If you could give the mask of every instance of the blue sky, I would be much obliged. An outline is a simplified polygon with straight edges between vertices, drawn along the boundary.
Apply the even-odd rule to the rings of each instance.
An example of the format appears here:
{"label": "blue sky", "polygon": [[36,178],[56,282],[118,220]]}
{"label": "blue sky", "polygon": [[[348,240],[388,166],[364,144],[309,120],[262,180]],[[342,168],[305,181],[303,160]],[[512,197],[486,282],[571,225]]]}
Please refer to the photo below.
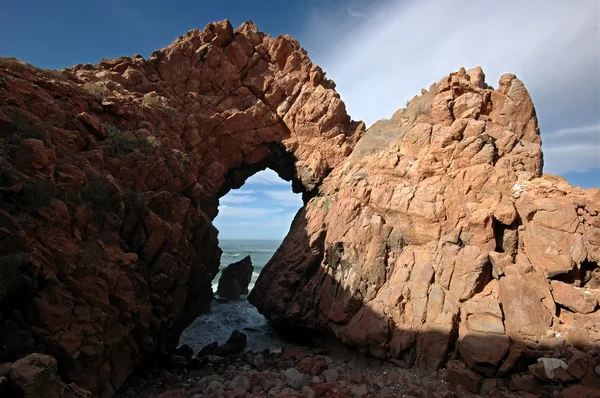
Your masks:
{"label": "blue sky", "polygon": [[273,170],[267,169],[249,178],[240,189],[232,190],[220,200],[219,214],[215,220],[215,225],[220,232],[220,237],[232,239],[282,239],[288,231],[292,220],[298,210],[302,205],[301,195],[292,193],[291,182],[283,181]]}
{"label": "blue sky", "polygon": [[[335,82],[351,116],[370,125],[376,120],[388,117],[421,89],[460,67],[483,66],[489,84],[495,87],[502,73],[512,72],[524,81],[534,100],[541,128],[546,172],[565,176],[572,184],[584,187],[600,186],[600,2],[593,0],[566,1],[562,0],[492,0],[484,2],[475,0],[315,0],[202,2],[187,0],[169,2],[153,0],[110,0],[99,2],[64,0],[59,2],[20,0],[3,4],[0,28],[0,56],[13,56],[43,68],[58,68],[138,53],[148,57],[153,50],[166,46],[192,28],[202,29],[208,22],[228,18],[235,26],[252,19],[261,30],[273,35],[290,34],[300,41],[315,63],[319,64]],[[283,238],[300,201],[288,183],[278,183],[278,177],[266,171],[223,198],[220,216],[215,220],[223,238]]]}

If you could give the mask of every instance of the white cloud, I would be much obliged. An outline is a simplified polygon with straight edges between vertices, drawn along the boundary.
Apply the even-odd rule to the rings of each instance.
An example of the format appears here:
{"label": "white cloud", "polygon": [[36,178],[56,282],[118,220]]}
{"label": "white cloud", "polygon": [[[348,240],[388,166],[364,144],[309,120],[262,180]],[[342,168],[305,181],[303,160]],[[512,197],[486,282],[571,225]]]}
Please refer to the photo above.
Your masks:
{"label": "white cloud", "polygon": [[241,219],[246,218],[253,218],[264,217],[283,212],[283,209],[279,208],[248,207],[234,207],[226,205],[220,205],[218,217],[236,217]]}
{"label": "white cloud", "polygon": [[596,168],[600,168],[600,124],[561,129],[543,136],[544,142],[543,142],[545,166],[544,171],[549,173],[558,174],[562,174],[570,172],[581,172]]}
{"label": "white cloud", "polygon": [[[389,117],[409,99],[441,78],[463,66],[467,68],[482,65],[489,83],[496,88],[499,77],[505,73],[515,73],[525,84],[533,97],[540,123],[546,156],[546,170],[561,173],[580,167],[577,156],[586,157],[586,163],[598,166],[600,154],[587,146],[588,139],[575,132],[578,126],[591,126],[600,123],[600,40],[599,23],[600,3],[596,0],[580,0],[573,2],[561,0],[508,0],[504,1],[446,0],[401,0],[379,1],[354,0],[351,7],[364,15],[361,19],[336,14],[337,19],[320,9],[315,11],[301,39],[313,60],[320,65],[335,82],[351,116],[370,125],[376,120]],[[551,131],[571,130],[570,143],[571,160],[554,156],[560,151],[552,145]]]}
{"label": "white cloud", "polygon": [[231,203],[229,204],[245,203],[252,202],[256,201],[256,197],[251,195],[241,194],[233,194],[233,192],[231,192],[226,195],[220,199],[220,203]]}
{"label": "white cloud", "polygon": [[300,207],[303,205],[301,195],[293,193],[290,189],[285,190],[267,190],[263,192],[267,197],[276,201],[278,205],[287,206],[291,206]]}
{"label": "white cloud", "polygon": [[350,16],[357,18],[364,17],[364,14],[357,11],[349,7],[345,9]]}
{"label": "white cloud", "polygon": [[277,173],[270,169],[266,169],[266,170],[259,172],[252,176],[247,179],[246,183],[251,185],[255,184],[270,185],[286,185],[291,186],[291,182],[286,181],[277,175]]}
{"label": "white cloud", "polygon": [[243,188],[230,190],[227,194],[227,196],[231,195],[238,196],[242,196],[246,195],[253,194],[257,193],[258,191],[250,189],[245,189],[245,187],[241,187]]}

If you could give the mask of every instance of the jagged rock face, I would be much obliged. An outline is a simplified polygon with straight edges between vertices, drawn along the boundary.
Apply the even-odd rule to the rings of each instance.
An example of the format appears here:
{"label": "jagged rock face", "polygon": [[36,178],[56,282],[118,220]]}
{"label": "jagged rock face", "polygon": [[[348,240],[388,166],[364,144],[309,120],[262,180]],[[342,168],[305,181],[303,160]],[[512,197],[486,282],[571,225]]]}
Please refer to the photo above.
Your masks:
{"label": "jagged rock face", "polygon": [[485,84],[483,72],[478,68],[451,74],[414,99],[390,119],[374,124],[357,144],[351,156],[336,167],[297,216],[285,241],[261,274],[249,298],[261,312],[276,323],[297,325],[333,333],[348,344],[377,357],[393,357],[428,368],[439,368],[456,347],[458,356],[470,367],[487,376],[493,376],[500,367],[509,372],[523,346],[544,349],[571,344],[584,349],[600,345],[599,275],[600,247],[600,190],[574,188],[559,177],[542,175],[541,141],[533,104],[522,82],[513,75],[503,75],[496,90]]}
{"label": "jagged rock face", "polygon": [[269,166],[303,195],[307,205],[297,215],[287,238],[261,276],[250,298],[272,321],[332,332],[348,343],[375,356],[400,358],[427,367],[439,367],[455,345],[463,362],[481,373],[510,372],[523,345],[549,346],[567,343],[582,346],[597,343],[600,228],[598,190],[581,191],[554,177],[542,176],[541,144],[533,105],[522,83],[512,75],[503,76],[496,91],[485,85],[481,70],[454,72],[388,120],[377,123],[364,136],[364,124],[351,121],[332,83],[290,37],[270,38],[249,22],[234,30],[226,20],[189,33],[145,60],[140,56],[101,61],[98,65],[80,65],[59,73],[39,70],[13,60],[0,59],[0,337],[0,362],[13,361],[35,350],[56,356],[61,377],[101,396],[110,396],[139,363],[170,348],[183,329],[210,304],[211,281],[218,269],[220,253],[213,223],[219,198],[257,171]]}
{"label": "jagged rock face", "polygon": [[103,61],[96,65],[80,65],[60,72],[40,70],[14,60],[0,59],[0,336],[0,362],[12,361],[32,351],[49,352],[58,359],[62,376],[99,395],[110,396],[139,363],[175,344],[181,331],[208,306],[212,297],[211,280],[218,270],[220,251],[212,219],[216,216],[219,197],[257,171],[269,166],[309,198],[332,169],[349,155],[357,139],[364,133],[364,124],[351,121],[340,98],[320,68],[312,64],[298,42],[288,37],[269,38],[247,22],[236,30],[226,21],[208,25],[204,31],[192,31],[146,60],[138,56]]}

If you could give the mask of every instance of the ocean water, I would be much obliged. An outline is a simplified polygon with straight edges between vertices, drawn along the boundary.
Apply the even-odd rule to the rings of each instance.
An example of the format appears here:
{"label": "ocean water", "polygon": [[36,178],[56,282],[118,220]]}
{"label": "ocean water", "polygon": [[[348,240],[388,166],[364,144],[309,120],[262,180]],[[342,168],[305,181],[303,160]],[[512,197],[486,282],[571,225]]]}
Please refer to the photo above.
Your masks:
{"label": "ocean water", "polygon": [[[211,309],[209,313],[200,315],[182,334],[179,344],[187,344],[197,352],[203,347],[211,342],[216,341],[222,344],[227,340],[232,331],[236,329],[245,333],[248,338],[248,350],[259,351],[266,349],[273,351],[279,351],[284,344],[283,340],[271,327],[267,320],[243,296],[239,300],[222,302],[215,298],[211,304]],[[254,269],[253,275],[249,287],[249,291],[253,288],[260,272],[273,255],[281,243],[280,241],[262,240],[230,240],[222,239],[219,246],[223,250],[219,272],[213,281],[213,292],[216,292],[221,271],[229,264],[240,260],[250,254]]]}

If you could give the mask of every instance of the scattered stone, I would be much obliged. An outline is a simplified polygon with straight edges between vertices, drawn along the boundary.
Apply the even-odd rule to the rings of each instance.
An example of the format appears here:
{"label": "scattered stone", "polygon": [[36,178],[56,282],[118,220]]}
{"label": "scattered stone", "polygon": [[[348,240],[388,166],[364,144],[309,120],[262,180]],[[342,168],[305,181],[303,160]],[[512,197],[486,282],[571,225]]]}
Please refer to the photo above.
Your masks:
{"label": "scattered stone", "polygon": [[315,398],[316,394],[315,393],[310,387],[305,385],[306,386],[302,387],[302,396],[306,398]]}
{"label": "scattered stone", "polygon": [[208,383],[207,389],[209,393],[215,393],[223,389],[224,389],[224,387],[219,381],[213,380]]}
{"label": "scattered stone", "polygon": [[237,375],[239,376],[234,377],[231,382],[230,384],[230,388],[239,388],[244,390],[250,392],[252,388],[250,382],[247,377],[246,377],[242,375]]}
{"label": "scattered stone", "polygon": [[339,377],[338,371],[334,369],[330,369],[323,371],[323,378],[324,376],[326,382],[330,382],[337,381]]}
{"label": "scattered stone", "polygon": [[187,345],[183,345],[174,350],[173,355],[180,356],[184,358],[188,361],[190,361],[193,357],[193,349]]}
{"label": "scattered stone", "polygon": [[221,364],[225,362],[226,361],[223,357],[216,355],[208,355],[202,358],[207,362],[214,364]]}
{"label": "scattered stone", "polygon": [[448,363],[446,370],[446,378],[452,385],[456,386],[461,385],[473,394],[477,394],[483,381],[483,377],[479,374],[466,367],[462,362],[456,361],[452,361]]}
{"label": "scattered stone", "polygon": [[583,378],[586,374],[588,370],[588,360],[584,354],[580,352],[576,352],[571,358],[568,362],[567,367],[567,372],[571,375],[577,379]]}
{"label": "scattered stone", "polygon": [[312,357],[305,357],[300,361],[296,367],[299,371],[308,374],[312,376],[321,374],[328,366],[325,361],[316,359]]}
{"label": "scattered stone", "polygon": [[182,356],[175,355],[173,356],[172,356],[168,364],[168,367],[174,369],[183,369],[187,367],[188,365],[188,361],[186,358]]}
{"label": "scattered stone", "polygon": [[368,387],[364,384],[361,385],[356,387],[355,386],[352,390],[352,394],[356,397],[358,398],[361,397],[365,397],[368,393]]}
{"label": "scattered stone", "polygon": [[304,375],[294,368],[290,368],[285,371],[284,375],[287,382],[290,386],[296,390],[301,390],[303,386],[307,384]]}
{"label": "scattered stone", "polygon": [[328,383],[320,383],[311,385],[311,386],[315,393],[317,397],[320,397],[335,393],[338,389],[338,387],[335,382],[330,382]]}

